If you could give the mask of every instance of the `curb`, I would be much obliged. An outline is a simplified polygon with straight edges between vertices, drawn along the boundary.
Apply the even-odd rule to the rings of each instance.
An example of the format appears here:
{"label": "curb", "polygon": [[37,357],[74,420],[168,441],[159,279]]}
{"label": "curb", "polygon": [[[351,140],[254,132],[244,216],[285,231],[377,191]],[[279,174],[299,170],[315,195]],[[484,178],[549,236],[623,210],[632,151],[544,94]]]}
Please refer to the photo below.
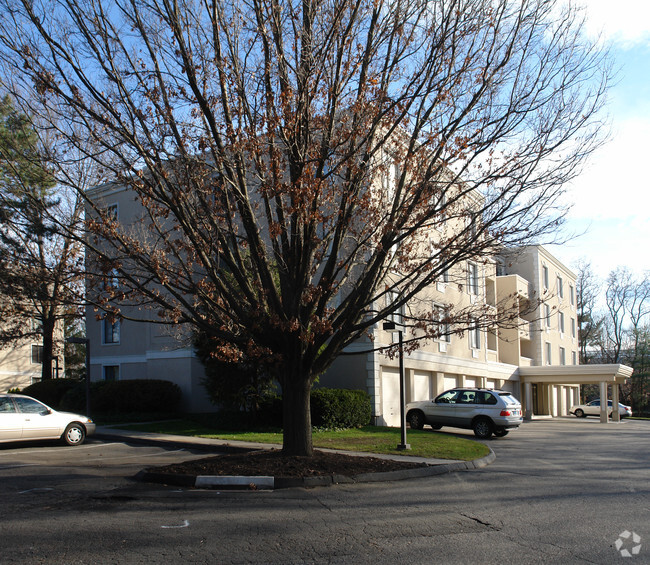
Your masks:
{"label": "curb", "polygon": [[274,490],[288,488],[310,488],[343,484],[350,484],[380,482],[412,479],[445,474],[452,472],[480,469],[492,463],[497,458],[490,447],[490,453],[485,457],[471,461],[432,465],[413,469],[373,473],[366,473],[353,476],[335,475],[326,475],[313,477],[299,478],[256,476],[221,476],[217,475],[205,476],[183,475],[142,470],[133,477],[138,481],[158,483],[175,486],[195,488],[230,490]]}

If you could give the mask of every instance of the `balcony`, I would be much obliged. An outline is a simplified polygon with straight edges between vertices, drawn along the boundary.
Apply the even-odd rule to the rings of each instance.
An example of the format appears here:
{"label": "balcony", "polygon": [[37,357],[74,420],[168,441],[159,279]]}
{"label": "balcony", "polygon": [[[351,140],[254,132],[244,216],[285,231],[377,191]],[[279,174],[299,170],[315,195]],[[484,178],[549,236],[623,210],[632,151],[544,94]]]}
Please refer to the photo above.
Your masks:
{"label": "balcony", "polygon": [[519,318],[518,321],[518,333],[519,339],[524,340],[530,340],[533,329],[533,325],[532,322]]}

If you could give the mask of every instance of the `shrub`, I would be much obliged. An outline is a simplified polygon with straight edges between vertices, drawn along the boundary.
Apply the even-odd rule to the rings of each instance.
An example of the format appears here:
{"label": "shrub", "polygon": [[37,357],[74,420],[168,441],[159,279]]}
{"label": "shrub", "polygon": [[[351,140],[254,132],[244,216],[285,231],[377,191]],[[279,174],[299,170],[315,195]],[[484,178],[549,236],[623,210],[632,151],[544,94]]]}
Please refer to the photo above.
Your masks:
{"label": "shrub", "polygon": [[49,379],[34,383],[24,388],[21,394],[27,395],[37,399],[55,409],[60,409],[63,397],[72,389],[79,385],[80,381],[73,379]]}
{"label": "shrub", "polygon": [[312,425],[316,427],[329,429],[362,427],[368,424],[371,418],[371,404],[369,395],[365,392],[360,390],[334,389],[321,388],[311,391],[311,403]]}
{"label": "shrub", "polygon": [[[181,398],[181,390],[177,385],[168,381],[158,380],[134,379],[135,380],[91,382],[91,406],[93,414],[98,413],[108,414],[131,413],[172,413],[178,410]],[[70,390],[62,400],[62,405],[65,410],[80,411],[85,410],[85,386],[83,382],[80,385]]]}

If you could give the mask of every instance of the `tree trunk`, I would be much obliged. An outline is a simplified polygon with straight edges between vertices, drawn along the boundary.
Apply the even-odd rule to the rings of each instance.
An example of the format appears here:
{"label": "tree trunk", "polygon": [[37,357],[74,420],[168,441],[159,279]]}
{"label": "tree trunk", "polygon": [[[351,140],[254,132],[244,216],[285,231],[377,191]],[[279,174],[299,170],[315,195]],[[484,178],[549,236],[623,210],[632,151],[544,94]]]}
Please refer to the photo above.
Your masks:
{"label": "tree trunk", "polygon": [[52,374],[53,348],[55,321],[44,319],[42,321],[42,344],[43,348],[42,355],[42,371],[41,378],[42,380],[51,379],[53,375]]}
{"label": "tree trunk", "polygon": [[293,379],[289,378],[284,380],[282,393],[283,401],[283,453],[287,455],[313,456],[313,449],[310,405],[310,397],[311,383],[308,377],[298,377]]}

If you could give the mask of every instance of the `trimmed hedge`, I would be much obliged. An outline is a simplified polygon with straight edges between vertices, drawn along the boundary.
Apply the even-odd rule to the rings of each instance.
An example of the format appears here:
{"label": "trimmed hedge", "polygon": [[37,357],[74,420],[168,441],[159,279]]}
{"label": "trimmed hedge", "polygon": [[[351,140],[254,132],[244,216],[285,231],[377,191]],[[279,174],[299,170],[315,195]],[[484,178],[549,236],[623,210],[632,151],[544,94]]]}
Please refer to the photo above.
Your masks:
{"label": "trimmed hedge", "polygon": [[[174,383],[162,380],[133,379],[133,380],[91,382],[91,409],[93,414],[100,413],[106,414],[133,413],[172,413],[178,411],[181,399],[181,389]],[[80,383],[80,385],[68,391],[61,402],[62,409],[78,412],[85,410],[85,383]]]}
{"label": "trimmed hedge", "polygon": [[34,383],[24,388],[20,393],[37,399],[55,409],[60,409],[63,397],[71,390],[80,385],[80,381],[75,379],[49,379]]}
{"label": "trimmed hedge", "polygon": [[321,388],[311,391],[311,403],[312,425],[319,428],[331,429],[340,428],[360,428],[370,423],[371,417],[371,404],[369,395],[365,392],[360,390],[334,389]]}

